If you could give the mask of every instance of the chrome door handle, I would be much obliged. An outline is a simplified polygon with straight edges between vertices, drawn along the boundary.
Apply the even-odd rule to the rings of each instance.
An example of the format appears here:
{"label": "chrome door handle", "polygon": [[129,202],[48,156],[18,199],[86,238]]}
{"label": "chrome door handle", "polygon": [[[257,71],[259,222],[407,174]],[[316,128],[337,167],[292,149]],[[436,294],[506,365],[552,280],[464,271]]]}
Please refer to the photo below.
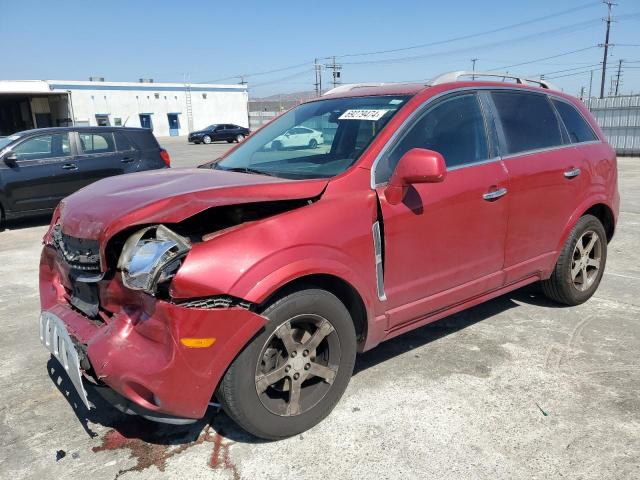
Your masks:
{"label": "chrome door handle", "polygon": [[483,195],[483,199],[488,201],[492,201],[497,199],[503,196],[507,193],[507,189],[505,188],[501,188],[496,190],[488,192],[484,194]]}
{"label": "chrome door handle", "polygon": [[76,164],[70,163],[69,164],[65,164],[61,167],[64,169],[69,170],[77,170],[78,168]]}
{"label": "chrome door handle", "polygon": [[564,177],[568,178],[572,178],[576,177],[581,174],[581,169],[579,168],[572,168],[564,172]]}

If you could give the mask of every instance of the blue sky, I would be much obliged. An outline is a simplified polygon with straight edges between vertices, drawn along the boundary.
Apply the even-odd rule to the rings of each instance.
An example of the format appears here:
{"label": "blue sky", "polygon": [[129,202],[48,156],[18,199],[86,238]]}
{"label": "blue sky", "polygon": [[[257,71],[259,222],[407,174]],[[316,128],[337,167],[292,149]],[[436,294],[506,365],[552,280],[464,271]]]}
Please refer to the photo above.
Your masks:
{"label": "blue sky", "polygon": [[[506,1],[343,1],[196,1],[132,0],[44,2],[0,0],[0,37],[3,45],[0,79],[86,79],[93,74],[115,81],[134,81],[141,77],[151,77],[158,81],[182,81],[186,73],[193,82],[237,83],[233,75],[246,74],[253,96],[314,89],[313,59],[335,55],[343,66],[343,82],[422,80],[444,71],[470,69],[472,58],[477,58],[477,70],[493,69],[526,62],[507,70],[524,74],[570,75],[552,80],[569,93],[576,94],[581,86],[589,87],[589,73],[580,73],[598,67],[603,51],[595,46],[603,41],[605,7],[597,1]],[[620,58],[627,60],[621,90],[625,93],[640,92],[640,46],[621,46],[640,43],[640,1],[620,0],[613,13],[619,20],[613,24],[611,42],[620,45],[611,49],[610,62],[613,67]],[[551,18],[483,35],[419,48],[369,55],[342,56],[422,45],[497,29],[547,15]],[[582,51],[549,59],[541,59],[576,50]],[[250,75],[288,67],[295,67],[267,74]],[[594,73],[594,95],[600,77]],[[571,9],[575,11],[560,15],[553,14]],[[327,71],[323,82],[331,81]]]}

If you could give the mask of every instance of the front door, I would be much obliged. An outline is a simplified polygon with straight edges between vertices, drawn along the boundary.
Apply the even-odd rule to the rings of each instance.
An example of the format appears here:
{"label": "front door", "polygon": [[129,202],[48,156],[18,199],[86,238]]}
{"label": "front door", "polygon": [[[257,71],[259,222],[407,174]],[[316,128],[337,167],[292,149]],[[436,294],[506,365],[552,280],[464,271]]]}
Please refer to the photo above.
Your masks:
{"label": "front door", "polygon": [[178,136],[179,134],[179,130],[180,126],[178,116],[178,114],[174,113],[169,113],[168,115],[167,113],[168,119],[170,136]]}
{"label": "front door", "polygon": [[71,147],[69,133],[47,134],[29,138],[14,147],[12,151],[17,157],[15,164],[8,165],[3,162],[0,166],[6,187],[5,193],[9,201],[8,209],[14,212],[21,212],[53,209],[62,198],[74,191],[74,185],[78,178],[78,166]]}
{"label": "front door", "polygon": [[[387,313],[390,329],[423,318],[429,314],[502,286],[505,238],[507,229],[508,179],[503,163],[494,157],[485,119],[476,93],[465,93],[444,98],[431,106],[411,125],[379,163],[376,170],[377,191],[380,200],[384,246],[383,284],[387,300]],[[425,148],[442,153],[447,165],[447,175],[443,183],[417,184],[409,187],[401,204],[393,205],[385,201],[385,183],[402,155],[412,148]]]}

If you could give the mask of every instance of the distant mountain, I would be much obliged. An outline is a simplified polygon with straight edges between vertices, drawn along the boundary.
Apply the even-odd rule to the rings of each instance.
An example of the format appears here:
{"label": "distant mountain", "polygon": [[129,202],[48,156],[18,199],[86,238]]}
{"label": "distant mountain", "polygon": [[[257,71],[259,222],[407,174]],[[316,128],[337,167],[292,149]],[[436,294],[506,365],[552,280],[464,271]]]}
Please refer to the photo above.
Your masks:
{"label": "distant mountain", "polygon": [[315,91],[304,91],[300,92],[296,92],[279,94],[272,95],[265,97],[251,97],[249,101],[262,102],[276,102],[280,101],[285,102],[295,102],[300,103],[312,99],[316,97]]}

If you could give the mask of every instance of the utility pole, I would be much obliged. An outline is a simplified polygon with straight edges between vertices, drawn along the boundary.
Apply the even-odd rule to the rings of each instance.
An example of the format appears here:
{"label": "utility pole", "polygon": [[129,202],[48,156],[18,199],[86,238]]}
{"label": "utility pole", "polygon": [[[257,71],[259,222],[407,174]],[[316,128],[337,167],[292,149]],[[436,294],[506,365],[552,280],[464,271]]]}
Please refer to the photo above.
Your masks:
{"label": "utility pole", "polygon": [[623,59],[620,59],[616,76],[615,85],[615,91],[614,95],[618,97],[619,92],[620,80],[621,82],[622,67]]}
{"label": "utility pole", "polygon": [[245,79],[245,75],[241,75],[239,76],[240,80],[239,84],[242,85],[247,85],[247,81]]}
{"label": "utility pole", "polygon": [[609,44],[610,32],[610,26],[612,21],[611,12],[613,6],[617,4],[610,0],[603,0],[603,3],[607,5],[608,10],[608,14],[606,19],[604,19],[606,23],[606,27],[605,42],[602,46],[604,47],[603,61],[600,94],[600,98],[604,98],[604,92],[606,77],[607,60]]}
{"label": "utility pole", "polygon": [[[479,58],[473,58],[471,59],[472,65],[472,71],[475,72],[475,66],[478,59]],[[475,75],[472,75],[472,80],[475,80]]]}
{"label": "utility pole", "polygon": [[592,96],[592,92],[593,78],[593,74],[594,70],[591,70],[590,73],[589,91],[589,100]]}
{"label": "utility pole", "polygon": [[315,92],[317,97],[320,97],[322,92],[322,76],[321,71],[322,65],[318,63],[317,57],[314,61],[315,75]]}
{"label": "utility pole", "polygon": [[336,64],[336,58],[334,55],[332,58],[332,64],[326,66],[331,69],[332,69],[332,82],[333,88],[340,84],[341,71],[342,65]]}
{"label": "utility pole", "polygon": [[579,97],[582,102],[584,99],[585,87],[583,86],[582,85],[580,90]]}

